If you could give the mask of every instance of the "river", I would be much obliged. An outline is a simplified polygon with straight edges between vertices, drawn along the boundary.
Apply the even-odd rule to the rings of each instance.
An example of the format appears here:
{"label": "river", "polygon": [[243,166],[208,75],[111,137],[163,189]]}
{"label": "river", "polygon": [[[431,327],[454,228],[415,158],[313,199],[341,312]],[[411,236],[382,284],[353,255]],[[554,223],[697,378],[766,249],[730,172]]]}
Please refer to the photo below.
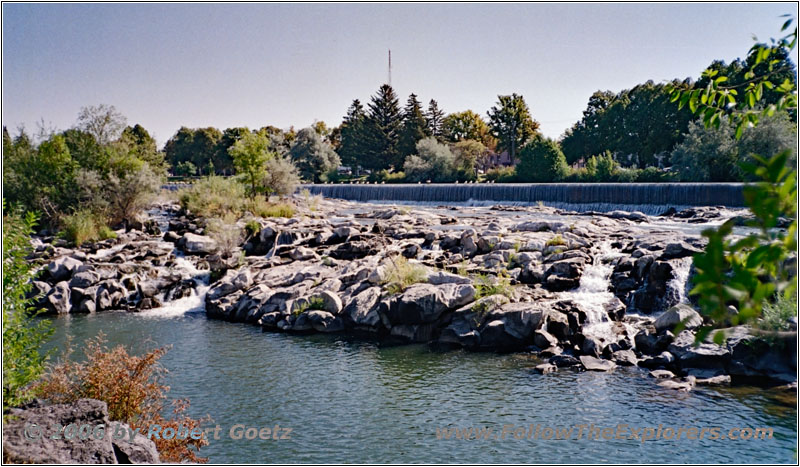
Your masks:
{"label": "river", "polygon": [[[697,389],[687,394],[656,386],[645,369],[621,367],[609,373],[563,371],[542,376],[530,370],[536,363],[524,354],[471,353],[462,351],[434,352],[423,346],[391,346],[340,336],[298,336],[260,332],[259,327],[207,320],[203,312],[171,309],[132,313],[101,313],[52,319],[56,331],[48,346],[61,349],[69,339],[75,347],[102,332],[111,344],[121,344],[138,353],[163,345],[173,346],[163,359],[171,398],[190,398],[192,416],[210,415],[221,428],[219,440],[214,440],[200,452],[216,463],[383,463],[390,462],[549,463],[590,462],[617,463],[796,463],[796,399],[792,392],[745,387]],[[721,427],[723,433],[738,427],[773,427],[774,439],[758,440],[658,440],[576,440],[578,429],[574,429],[572,440],[515,439],[509,434],[505,440],[437,440],[437,428],[490,427],[501,436],[504,425],[560,428],[584,424],[605,427],[627,424],[633,427]],[[231,440],[228,430],[237,423],[250,427],[291,427],[290,440]]]}

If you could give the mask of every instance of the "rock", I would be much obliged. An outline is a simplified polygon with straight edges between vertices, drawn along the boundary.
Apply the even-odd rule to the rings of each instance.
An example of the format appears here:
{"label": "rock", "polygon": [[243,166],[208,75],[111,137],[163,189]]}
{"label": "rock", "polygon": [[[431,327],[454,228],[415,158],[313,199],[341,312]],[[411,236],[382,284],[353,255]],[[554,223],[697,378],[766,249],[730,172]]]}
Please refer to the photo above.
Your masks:
{"label": "rock", "polygon": [[632,350],[619,350],[612,353],[612,359],[618,364],[622,366],[636,366],[638,362],[636,355]]}
{"label": "rock", "polygon": [[53,282],[59,282],[70,278],[75,269],[83,264],[81,261],[68,256],[63,256],[53,261],[46,266],[46,268]]}
{"label": "rock", "polygon": [[670,379],[659,382],[658,385],[665,388],[670,389],[686,392],[691,391],[695,386],[695,377],[690,376],[681,381],[678,381]]}
{"label": "rock", "polygon": [[380,324],[381,320],[377,309],[381,295],[381,289],[378,287],[370,287],[353,297],[344,308],[342,312],[344,319],[354,327],[369,330],[376,330]]}
{"label": "rock", "polygon": [[698,312],[688,305],[681,304],[673,307],[661,314],[656,320],[654,324],[657,331],[668,330],[673,330],[679,323],[683,322],[686,329],[691,330],[700,327],[703,323],[702,318]]}
{"label": "rock", "polygon": [[702,253],[702,250],[694,247],[683,242],[678,243],[669,243],[662,254],[659,258],[661,260],[666,260],[686,257],[691,256],[697,253]]}
{"label": "rock", "polygon": [[656,369],[662,367],[672,367],[676,360],[674,355],[667,351],[665,351],[654,357],[649,357],[639,360],[638,365],[645,368],[652,369]]}
{"label": "rock", "polygon": [[581,362],[576,358],[574,356],[561,354],[563,355],[554,355],[549,359],[549,363],[553,364],[560,368],[565,367],[578,366]]}
{"label": "rock", "polygon": [[318,258],[315,252],[309,248],[299,246],[290,252],[290,256],[293,260],[298,261],[304,261]]}
{"label": "rock", "polygon": [[548,332],[556,336],[558,339],[563,341],[569,339],[572,335],[572,330],[567,315],[558,311],[551,311],[546,316],[546,321],[547,323],[546,328]]}
{"label": "rock", "polygon": [[334,293],[328,290],[327,290],[317,293],[312,296],[312,299],[321,299],[324,305],[325,310],[333,315],[337,315],[343,310],[343,305],[341,299]]}
{"label": "rock", "polygon": [[729,385],[731,382],[731,375],[718,375],[708,378],[696,379],[696,385],[716,386],[719,385]]}
{"label": "rock", "polygon": [[67,282],[62,280],[53,287],[46,297],[45,302],[46,306],[51,312],[59,314],[65,314],[70,312],[71,306],[70,299],[71,291]]}
{"label": "rock", "polygon": [[553,291],[566,291],[578,287],[580,280],[586,261],[583,257],[574,257],[559,261],[554,263],[545,271],[543,276],[544,280],[543,284],[546,289]]}
{"label": "rock", "polygon": [[216,284],[210,288],[206,296],[206,301],[213,301],[237,291],[242,290],[250,286],[253,279],[249,269],[243,269],[239,271],[228,270],[223,278],[219,280]]}
{"label": "rock", "polygon": [[556,365],[548,363],[542,363],[544,364],[537,365],[534,369],[537,373],[544,374],[553,373],[551,372],[556,372],[558,368]]}
{"label": "rock", "polygon": [[659,379],[665,379],[674,378],[675,376],[671,371],[660,369],[656,369],[658,370],[653,370],[649,372],[649,375],[654,378]]}
{"label": "rock", "polygon": [[[111,439],[113,430],[106,429],[104,437],[97,439],[91,435],[82,440],[77,436],[69,440],[60,437],[54,440],[52,436],[43,436],[39,439],[29,439],[24,435],[26,426],[37,425],[48,435],[51,426],[86,425],[93,427],[100,425],[109,426],[108,412],[106,402],[90,399],[81,399],[72,404],[47,405],[21,409],[11,409],[10,418],[3,423],[3,461],[13,463],[64,464],[92,464],[96,463],[111,464],[118,463],[121,459],[116,455]],[[159,463],[158,455],[150,458],[150,462]],[[120,457],[126,457],[124,451]],[[141,456],[133,455],[137,458],[145,458]]]}
{"label": "rock", "polygon": [[312,310],[308,312],[308,320],[311,324],[314,330],[321,332],[339,332],[344,330],[344,325],[341,319],[339,319],[329,312],[320,310]]}
{"label": "rock", "polygon": [[[160,457],[154,442],[143,434],[136,433],[133,441],[130,440],[129,435],[121,438],[114,438],[112,434],[112,444],[118,464],[156,464],[160,463]],[[112,421],[111,425],[115,427],[115,430],[125,430],[126,433],[130,433],[131,429],[127,424]]]}
{"label": "rock", "polygon": [[673,343],[668,347],[669,351],[676,357],[677,362],[681,368],[726,368],[731,357],[731,353],[727,348],[713,344],[705,343],[695,346],[695,337],[690,331],[683,331],[678,335]]}
{"label": "rock", "polygon": [[608,371],[612,370],[617,367],[614,362],[597,358],[587,355],[583,355],[579,357],[581,365],[587,370],[590,371]]}
{"label": "rock", "polygon": [[377,254],[379,251],[378,247],[366,241],[350,241],[340,245],[335,249],[330,251],[328,255],[336,259],[349,260],[358,259]]}
{"label": "rock", "polygon": [[642,329],[634,337],[636,349],[645,354],[657,354],[664,351],[672,341],[674,337],[670,331],[666,331],[659,335],[652,334],[648,329]]}
{"label": "rock", "polygon": [[599,357],[602,355],[603,345],[601,341],[591,336],[586,336],[581,346],[581,350],[585,355],[595,357]]}
{"label": "rock", "polygon": [[96,273],[89,271],[85,271],[83,272],[77,272],[74,274],[69,282],[69,286],[72,288],[78,287],[79,288],[85,288],[95,284],[101,279]]}
{"label": "rock", "polygon": [[199,235],[190,232],[186,232],[182,237],[183,247],[183,251],[188,254],[201,255],[205,255],[213,253],[216,251],[217,247],[216,241],[210,237]]}
{"label": "rock", "polygon": [[543,329],[539,329],[534,332],[534,345],[542,349],[546,349],[552,347],[558,346],[558,339],[553,336]]}
{"label": "rock", "polygon": [[447,272],[443,271],[438,271],[428,275],[427,282],[432,285],[455,284],[471,284],[472,282],[470,278]]}
{"label": "rock", "polygon": [[386,317],[392,325],[401,324],[418,324],[435,322],[445,311],[465,305],[474,299],[475,289],[470,285],[447,284],[439,286],[428,284],[414,284],[406,289],[399,297],[395,299],[385,313]]}

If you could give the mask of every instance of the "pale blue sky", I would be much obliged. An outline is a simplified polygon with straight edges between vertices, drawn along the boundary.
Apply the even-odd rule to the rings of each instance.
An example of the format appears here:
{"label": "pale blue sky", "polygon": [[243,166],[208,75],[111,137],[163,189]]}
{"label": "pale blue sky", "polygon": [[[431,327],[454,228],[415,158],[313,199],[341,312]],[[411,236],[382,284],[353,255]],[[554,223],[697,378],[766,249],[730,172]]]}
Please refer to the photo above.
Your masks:
{"label": "pale blue sky", "polygon": [[132,123],[141,123],[163,144],[182,125],[191,127],[272,126],[301,128],[319,120],[337,126],[353,98],[366,102],[387,79],[387,49],[392,48],[392,81],[402,105],[412,91],[425,103],[433,97],[447,113],[471,109],[485,115],[499,94],[522,93],[546,136],[556,137],[580,118],[589,97],[597,89],[619,91],[650,79],[656,81],[697,76],[714,58],[730,61],[747,53],[754,34],[764,40],[778,35],[783,13],[797,14],[797,3],[625,4],[145,4],[7,4],[3,4],[2,123],[12,131],[23,123],[32,132],[42,117],[47,125],[63,130],[73,125],[81,106],[113,103]]}

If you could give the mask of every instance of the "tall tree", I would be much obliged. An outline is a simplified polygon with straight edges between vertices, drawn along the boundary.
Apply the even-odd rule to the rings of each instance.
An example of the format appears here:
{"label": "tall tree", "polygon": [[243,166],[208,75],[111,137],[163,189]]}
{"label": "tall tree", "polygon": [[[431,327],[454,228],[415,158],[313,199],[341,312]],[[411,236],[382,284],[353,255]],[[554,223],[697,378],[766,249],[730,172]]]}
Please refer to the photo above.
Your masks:
{"label": "tall tree", "polygon": [[403,158],[416,153],[416,148],[417,142],[429,135],[427,125],[426,119],[416,95],[412,93],[409,97],[403,112],[403,127],[401,132],[399,149]]}
{"label": "tall tree", "polygon": [[437,138],[438,139],[442,137],[442,122],[445,114],[443,110],[440,109],[437,100],[431,99],[429,103],[427,115],[427,121],[428,133]]}
{"label": "tall tree", "polygon": [[521,181],[544,182],[557,182],[564,178],[568,172],[568,168],[565,157],[558,145],[558,143],[548,138],[545,138],[540,135],[536,135],[522,149],[520,153],[520,160],[515,169],[518,177]]}
{"label": "tall tree", "polygon": [[340,163],[339,157],[330,145],[313,127],[303,129],[298,132],[296,140],[290,152],[292,160],[299,170],[302,177],[313,182],[317,182],[326,180],[325,175],[331,171],[336,169]]}
{"label": "tall tree", "polygon": [[242,176],[248,188],[248,194],[252,200],[258,194],[264,192],[263,180],[266,172],[267,162],[276,156],[269,149],[269,140],[265,133],[259,133],[247,132],[240,140],[230,147],[229,151],[238,174]]}
{"label": "tall tree", "polygon": [[511,95],[498,96],[498,105],[492,107],[488,114],[493,135],[498,139],[498,149],[507,150],[512,160],[516,160],[518,151],[537,131],[539,124],[531,118],[529,109],[522,96],[515,93]]}
{"label": "tall tree", "polygon": [[157,171],[164,170],[164,154],[158,151],[155,139],[149,133],[146,129],[139,124],[132,126],[128,126],[124,129],[120,138],[120,143],[126,147],[131,155],[146,163],[152,168]]}
{"label": "tall tree", "polygon": [[216,174],[229,174],[233,172],[234,168],[233,161],[228,150],[247,133],[251,131],[246,127],[235,127],[225,129],[222,133],[222,135],[217,144],[212,160]]}
{"label": "tall tree", "polygon": [[118,138],[126,125],[126,118],[112,105],[101,104],[97,106],[82,107],[78,117],[78,128],[82,129],[93,136],[99,144],[104,145]]}
{"label": "tall tree", "polygon": [[354,166],[358,164],[363,153],[364,149],[364,142],[367,138],[366,129],[366,114],[362,105],[356,98],[348,109],[341,126],[341,146],[339,152],[343,164],[350,166]]}
{"label": "tall tree", "polygon": [[392,87],[385,83],[380,88],[377,94],[370,99],[368,116],[366,120],[367,132],[363,156],[360,161],[361,165],[368,169],[379,170],[391,167],[399,168],[402,164],[403,160],[399,153],[398,148],[400,133],[402,126],[402,117],[396,95]]}
{"label": "tall tree", "polygon": [[497,143],[495,138],[491,134],[490,128],[480,115],[470,110],[453,113],[446,116],[442,121],[442,134],[445,140],[453,143],[466,140],[472,140],[480,142],[489,149],[494,149]]}

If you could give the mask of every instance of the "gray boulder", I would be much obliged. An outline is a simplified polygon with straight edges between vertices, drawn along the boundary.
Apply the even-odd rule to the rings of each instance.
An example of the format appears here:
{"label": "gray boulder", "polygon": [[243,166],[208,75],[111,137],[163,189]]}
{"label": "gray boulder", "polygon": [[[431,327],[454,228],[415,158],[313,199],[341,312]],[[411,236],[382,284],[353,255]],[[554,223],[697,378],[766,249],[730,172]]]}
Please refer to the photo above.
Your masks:
{"label": "gray boulder", "polygon": [[65,314],[70,312],[71,306],[70,299],[71,293],[71,289],[66,281],[61,281],[52,288],[46,297],[45,302],[48,309],[52,312],[58,314]]}
{"label": "gray boulder", "polygon": [[46,269],[54,282],[62,281],[70,278],[76,268],[82,265],[82,262],[74,258],[67,256],[63,256],[53,261],[46,266]]}
{"label": "gray boulder", "polygon": [[381,296],[381,291],[380,287],[369,287],[353,297],[348,303],[342,311],[343,318],[354,327],[358,329],[375,330],[380,326],[381,319],[378,313],[378,307]]}
{"label": "gray boulder", "polygon": [[446,284],[439,286],[428,284],[416,284],[409,287],[398,297],[394,300],[385,312],[385,316],[392,325],[401,324],[419,324],[435,322],[444,312],[464,305],[474,300],[475,290],[471,285]]}
{"label": "gray boulder", "polygon": [[694,334],[688,331],[683,331],[677,336],[675,340],[668,348],[670,353],[674,355],[678,364],[682,368],[726,368],[731,357],[731,352],[725,347],[710,343],[702,343],[696,346]]}
{"label": "gray boulder", "polygon": [[614,362],[597,358],[587,355],[583,355],[579,357],[581,364],[585,370],[590,371],[608,371],[612,370],[617,367]]}
{"label": "gray boulder", "polygon": [[209,237],[195,234],[187,231],[182,237],[183,251],[188,254],[199,255],[207,255],[215,252],[217,248],[217,244],[215,240]]}
{"label": "gray boulder", "polygon": [[683,322],[686,329],[690,330],[695,329],[701,326],[703,322],[702,318],[698,312],[688,305],[681,304],[673,307],[661,314],[656,320],[654,324],[657,331],[668,330],[672,331],[679,323]]}

